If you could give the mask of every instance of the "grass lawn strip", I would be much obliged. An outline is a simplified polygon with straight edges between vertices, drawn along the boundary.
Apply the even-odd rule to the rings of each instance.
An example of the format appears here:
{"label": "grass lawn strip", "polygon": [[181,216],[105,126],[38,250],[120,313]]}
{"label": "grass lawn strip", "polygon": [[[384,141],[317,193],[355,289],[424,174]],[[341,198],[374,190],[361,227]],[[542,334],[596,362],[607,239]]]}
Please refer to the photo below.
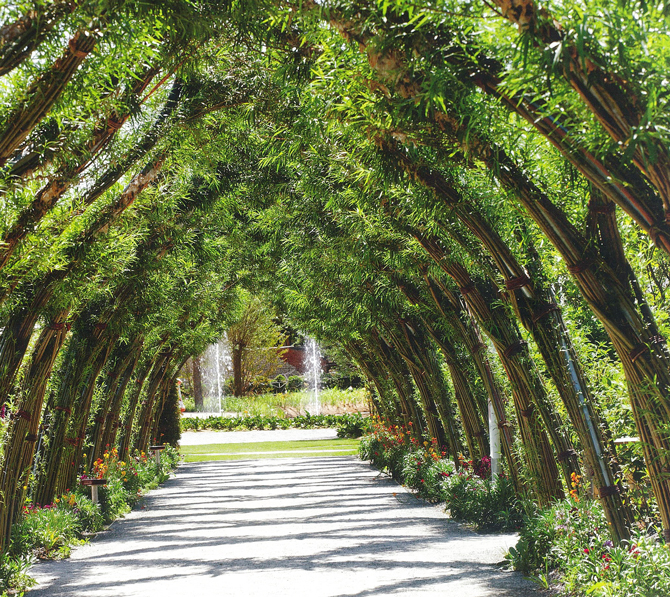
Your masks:
{"label": "grass lawn strip", "polygon": [[247,458],[283,458],[293,456],[299,457],[318,456],[331,456],[350,455],[358,451],[358,439],[335,439],[333,440],[303,440],[287,442],[283,441],[273,442],[254,442],[223,444],[210,444],[195,446],[184,446],[181,451],[185,458],[185,462],[194,462],[208,460],[221,460]]}

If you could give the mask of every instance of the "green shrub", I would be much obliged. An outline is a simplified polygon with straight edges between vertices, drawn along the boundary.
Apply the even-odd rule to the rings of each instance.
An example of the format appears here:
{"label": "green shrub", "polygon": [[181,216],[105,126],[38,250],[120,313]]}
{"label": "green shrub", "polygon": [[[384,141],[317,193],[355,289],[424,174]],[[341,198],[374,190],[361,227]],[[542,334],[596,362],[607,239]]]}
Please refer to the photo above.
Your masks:
{"label": "green shrub", "polygon": [[23,595],[25,590],[35,585],[36,582],[28,573],[29,568],[36,562],[36,558],[31,555],[13,556],[8,553],[0,555],[0,591],[2,591],[2,595]]}
{"label": "green shrub", "polygon": [[433,452],[422,450],[415,450],[405,453],[402,462],[402,472],[401,477],[404,484],[415,489],[421,497],[434,501],[443,501],[442,484],[445,476],[453,474],[455,466],[452,462],[438,456]]}
{"label": "green shrub", "polygon": [[136,453],[125,461],[119,461],[117,450],[106,451],[94,464],[91,476],[95,478],[107,478],[107,484],[101,487],[99,491],[101,510],[105,520],[109,522],[128,512],[141,496],[145,492],[154,488],[169,478],[170,474],[177,466],[179,459],[179,453],[177,449],[168,445],[162,453],[160,466],[156,464],[155,459],[144,453]]}
{"label": "green shrub", "polygon": [[338,423],[337,436],[341,438],[358,438],[370,431],[371,427],[369,418],[363,416],[358,413],[341,415]]}
{"label": "green shrub", "polygon": [[348,414],[340,415],[313,415],[307,414],[288,419],[282,417],[259,415],[240,417],[228,417],[212,416],[205,418],[182,418],[180,423],[182,432],[186,431],[209,430],[234,431],[239,430],[252,430],[301,428],[305,429],[318,428],[338,427],[342,421],[348,421],[352,415]]}
{"label": "green shrub", "polygon": [[110,522],[129,512],[132,506],[137,500],[137,495],[125,488],[122,481],[118,478],[109,478],[107,484],[99,488],[99,498],[102,511],[106,522]]}
{"label": "green shrub", "polygon": [[441,495],[453,519],[471,522],[479,531],[517,530],[522,526],[524,512],[522,504],[515,494],[512,483],[506,478],[502,476],[494,480],[484,479],[466,472],[459,472],[450,474],[441,479]]}
{"label": "green shrub", "polygon": [[404,482],[402,473],[404,456],[410,449],[410,444],[413,440],[403,427],[386,428],[377,422],[372,422],[373,430],[371,434],[363,437],[359,446],[359,457],[364,460],[370,460],[373,465],[381,470],[386,472],[399,482]]}
{"label": "green shrub", "polygon": [[69,556],[70,546],[77,543],[82,526],[76,514],[70,507],[58,504],[41,507],[35,506],[26,506],[20,519],[12,528],[10,552],[15,555],[32,554],[41,558]]}
{"label": "green shrub", "polygon": [[104,525],[104,518],[99,505],[93,503],[90,498],[82,493],[81,489],[76,493],[68,492],[59,498],[56,498],[55,502],[60,504],[60,507],[72,510],[79,522],[81,533],[95,533],[103,529]]}
{"label": "green shrub", "polygon": [[302,377],[294,375],[288,377],[287,388],[287,392],[296,392],[301,391],[305,387],[305,383]]}

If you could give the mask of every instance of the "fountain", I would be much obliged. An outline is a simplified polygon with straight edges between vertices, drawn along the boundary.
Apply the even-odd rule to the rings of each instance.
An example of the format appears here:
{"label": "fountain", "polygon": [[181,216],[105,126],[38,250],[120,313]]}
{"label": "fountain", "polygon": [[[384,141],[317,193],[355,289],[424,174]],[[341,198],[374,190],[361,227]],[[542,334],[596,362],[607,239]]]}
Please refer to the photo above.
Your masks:
{"label": "fountain", "polygon": [[321,407],[319,398],[319,394],[321,375],[321,354],[316,340],[312,338],[307,338],[305,348],[305,371],[309,386],[313,393],[307,409],[310,414],[315,415],[319,415],[321,411]]}
{"label": "fountain", "polygon": [[203,396],[204,408],[206,412],[218,412],[220,415],[225,409],[225,381],[232,373],[232,362],[227,337],[223,338],[216,343],[209,346],[202,357],[202,370]]}

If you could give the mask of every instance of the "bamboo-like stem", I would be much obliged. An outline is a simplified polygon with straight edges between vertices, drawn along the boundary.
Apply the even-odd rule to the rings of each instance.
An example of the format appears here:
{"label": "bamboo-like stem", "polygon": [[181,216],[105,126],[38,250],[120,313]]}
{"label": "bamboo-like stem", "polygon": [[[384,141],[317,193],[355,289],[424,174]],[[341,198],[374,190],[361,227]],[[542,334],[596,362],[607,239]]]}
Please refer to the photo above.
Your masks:
{"label": "bamboo-like stem", "polygon": [[121,426],[122,433],[118,440],[118,452],[120,460],[127,460],[129,455],[132,436],[133,423],[135,418],[137,409],[145,382],[156,362],[158,354],[140,366],[134,381],[133,387],[131,388],[123,424]]}
{"label": "bamboo-like stem", "polygon": [[[56,204],[69,188],[76,182],[95,156],[99,154],[112,140],[130,115],[129,107],[124,113],[112,111],[102,125],[98,126],[89,138],[82,142],[74,151],[76,159],[61,166],[38,192],[30,205],[23,209],[4,233],[0,245],[0,270],[4,267],[21,242]],[[138,159],[153,147],[158,137],[156,130],[159,125],[155,124],[146,136],[150,138],[148,143],[146,139],[137,144],[132,153],[132,159],[125,160],[122,168],[117,164],[113,170],[115,176],[107,175],[104,179],[104,184],[98,183],[95,189],[86,193],[81,205],[86,206],[92,203],[119,178]],[[131,95],[137,95],[156,76],[157,70],[153,67],[146,70],[140,78],[132,84]]]}
{"label": "bamboo-like stem", "polygon": [[124,349],[125,354],[119,361],[117,365],[108,375],[109,380],[107,386],[107,399],[95,420],[95,425],[90,435],[90,441],[93,445],[89,460],[89,468],[92,468],[94,462],[102,456],[105,447],[114,445],[120,422],[119,417],[123,403],[123,398],[128,384],[133,375],[139,360],[143,343],[143,335],[137,335],[130,346]]}
{"label": "bamboo-like stem", "polygon": [[[502,441],[503,451],[508,465],[509,473],[517,494],[521,495],[524,491],[519,471],[520,467],[517,456],[514,451],[514,437],[512,424],[508,421],[505,408],[506,398],[499,383],[494,376],[487,354],[486,348],[476,323],[459,297],[440,283],[433,280],[427,273],[426,269],[422,268],[423,277],[432,298],[439,311],[443,316],[459,334],[477,370],[486,390],[489,399],[492,404]],[[447,302],[441,300],[441,295],[449,298]],[[483,417],[484,408],[480,406]]]}
{"label": "bamboo-like stem", "polygon": [[373,328],[371,332],[371,338],[368,344],[383,368],[387,370],[400,401],[402,410],[402,414],[408,425],[411,421],[411,434],[418,439],[427,431],[426,422],[415,399],[410,373],[404,360],[386,341],[382,334]]}
{"label": "bamboo-like stem", "polygon": [[[90,367],[76,395],[76,400],[72,405],[73,414],[69,422],[67,437],[76,438],[76,442],[66,442],[60,454],[55,495],[62,493],[73,486],[86,448],[86,429],[93,397],[99,375],[106,363],[114,345],[119,335],[102,332],[95,339],[93,350],[96,354],[95,358],[89,359]],[[98,335],[97,328],[94,334]]]}
{"label": "bamboo-like stem", "polygon": [[173,349],[169,347],[165,347],[159,356],[149,376],[144,399],[140,405],[140,411],[137,417],[137,433],[135,437],[133,447],[140,452],[146,452],[150,441],[150,436],[152,420],[156,398],[163,379],[168,371],[169,363],[173,355]]}
{"label": "bamboo-like stem", "polygon": [[53,315],[52,321],[43,328],[33,350],[29,367],[20,389],[16,407],[16,412],[5,434],[2,468],[0,475],[0,495],[2,499],[0,506],[0,552],[9,544],[12,525],[24,502],[29,473],[36,449],[43,402],[47,384],[57,356],[68,334],[69,326],[64,323],[70,312],[65,309]]}
{"label": "bamboo-like stem", "polygon": [[409,420],[409,416],[403,411],[399,396],[390,390],[387,383],[383,383],[387,377],[388,372],[384,372],[380,362],[371,356],[370,352],[363,348],[358,343],[352,342],[347,342],[346,349],[348,353],[364,374],[371,386],[375,388],[376,398],[378,405],[379,414],[383,416],[384,420],[396,424],[401,424],[408,426]]}
{"label": "bamboo-like stem", "polygon": [[[502,309],[491,309],[464,268],[447,260],[443,250],[437,242],[417,235],[417,240],[442,269],[451,277],[462,290],[461,294],[478,323],[493,343],[511,384],[515,407],[529,467],[538,481],[538,497],[543,504],[563,493],[558,479],[555,461],[545,431],[551,432],[558,453],[569,452],[570,446],[559,430],[553,427],[553,419],[540,378],[532,360],[514,327],[510,325],[507,314]],[[571,468],[564,459],[561,463],[564,476],[570,479]],[[536,410],[546,422],[543,427]]]}
{"label": "bamboo-like stem", "polygon": [[36,81],[32,84],[25,94],[26,100],[10,114],[6,121],[0,125],[0,166],[3,166],[13,153],[26,138],[33,129],[45,116],[60,96],[70,80],[87,56],[94,48],[99,38],[93,31],[79,31],[73,36],[61,57]]}
{"label": "bamboo-like stem", "polygon": [[79,0],[55,0],[49,4],[26,12],[15,21],[4,25],[0,29],[0,76],[4,76],[23,63],[41,43],[46,37],[67,15],[75,10]]}

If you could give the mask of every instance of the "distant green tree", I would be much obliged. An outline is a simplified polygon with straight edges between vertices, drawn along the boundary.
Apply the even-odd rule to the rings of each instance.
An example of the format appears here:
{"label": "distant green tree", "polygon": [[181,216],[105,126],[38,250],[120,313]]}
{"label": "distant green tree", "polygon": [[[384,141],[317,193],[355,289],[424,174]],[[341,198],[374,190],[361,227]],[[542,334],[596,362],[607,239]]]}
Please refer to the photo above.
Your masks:
{"label": "distant green tree", "polygon": [[272,310],[255,297],[251,297],[245,302],[239,318],[229,328],[227,333],[231,348],[233,372],[233,392],[235,396],[240,396],[249,392],[256,380],[273,376],[281,365],[281,358],[283,351],[279,348],[283,345],[286,338],[281,329],[274,321]]}

